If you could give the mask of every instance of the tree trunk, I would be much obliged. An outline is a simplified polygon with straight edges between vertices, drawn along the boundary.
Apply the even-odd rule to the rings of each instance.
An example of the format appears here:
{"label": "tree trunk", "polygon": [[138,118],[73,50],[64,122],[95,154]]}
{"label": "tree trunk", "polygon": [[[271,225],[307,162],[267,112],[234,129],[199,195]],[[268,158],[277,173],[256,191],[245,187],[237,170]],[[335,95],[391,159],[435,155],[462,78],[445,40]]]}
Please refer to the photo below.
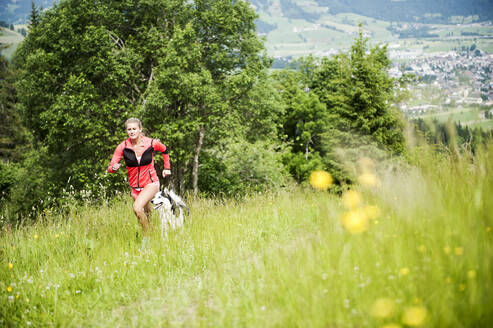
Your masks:
{"label": "tree trunk", "polygon": [[182,194],[183,195],[185,191],[185,179],[188,169],[189,161],[188,158],[185,162],[183,169],[183,171],[182,169],[178,178],[178,186],[180,194]]}
{"label": "tree trunk", "polygon": [[202,125],[199,130],[199,134],[195,150],[194,159],[193,163],[192,174],[193,190],[194,196],[198,196],[198,176],[199,158],[199,154],[202,146],[205,130],[204,126]]}

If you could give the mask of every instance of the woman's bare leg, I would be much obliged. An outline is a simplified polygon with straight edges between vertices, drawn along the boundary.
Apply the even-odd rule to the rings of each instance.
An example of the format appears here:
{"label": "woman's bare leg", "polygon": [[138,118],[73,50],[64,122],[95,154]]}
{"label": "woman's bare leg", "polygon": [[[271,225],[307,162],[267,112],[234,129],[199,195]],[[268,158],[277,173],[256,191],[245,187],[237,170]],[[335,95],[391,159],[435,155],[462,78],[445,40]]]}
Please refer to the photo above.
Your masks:
{"label": "woman's bare leg", "polygon": [[133,209],[136,216],[143,229],[143,235],[146,236],[148,235],[149,226],[150,224],[147,213],[151,214],[150,213],[150,209],[149,204],[150,201],[159,190],[159,184],[148,184],[140,193],[135,200],[133,205]]}

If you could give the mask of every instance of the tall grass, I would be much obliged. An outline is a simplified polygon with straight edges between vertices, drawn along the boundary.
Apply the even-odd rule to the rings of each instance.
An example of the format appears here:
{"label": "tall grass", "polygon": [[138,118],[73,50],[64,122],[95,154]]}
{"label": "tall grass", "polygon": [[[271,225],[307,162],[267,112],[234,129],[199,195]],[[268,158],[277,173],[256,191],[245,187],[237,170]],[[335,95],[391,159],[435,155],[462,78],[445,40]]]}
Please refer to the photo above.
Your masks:
{"label": "tall grass", "polygon": [[[302,188],[274,193],[252,195],[241,201],[205,199],[190,200],[191,214],[184,229],[170,233],[168,240],[160,240],[159,229],[155,229],[148,249],[140,252],[140,228],[131,211],[131,201],[127,198],[99,207],[73,209],[67,217],[50,217],[38,223],[3,232],[0,241],[0,324],[8,326],[30,326],[152,327],[156,326],[211,327],[380,327],[393,323],[402,326],[417,324],[426,327],[488,327],[493,323],[493,231],[493,148],[471,157],[435,154],[423,149],[411,156],[412,165],[397,165],[379,170],[380,186],[371,188],[355,187],[362,193],[364,204],[377,205],[381,212],[364,233],[352,235],[341,226],[340,217],[346,211],[339,196]],[[157,214],[152,218],[157,226]]]}

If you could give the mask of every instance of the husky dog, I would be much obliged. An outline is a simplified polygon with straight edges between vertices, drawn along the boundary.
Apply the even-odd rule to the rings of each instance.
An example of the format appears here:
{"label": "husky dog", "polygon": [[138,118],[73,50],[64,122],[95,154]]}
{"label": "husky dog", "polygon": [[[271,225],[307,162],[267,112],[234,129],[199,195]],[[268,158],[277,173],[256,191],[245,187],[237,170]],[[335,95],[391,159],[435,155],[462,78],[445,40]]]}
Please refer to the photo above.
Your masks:
{"label": "husky dog", "polygon": [[184,212],[188,212],[188,208],[181,198],[172,190],[165,187],[163,190],[157,192],[151,202],[154,205],[153,208],[158,211],[160,217],[161,225],[161,237],[167,236],[168,229],[170,227],[174,230],[183,226],[184,222]]}

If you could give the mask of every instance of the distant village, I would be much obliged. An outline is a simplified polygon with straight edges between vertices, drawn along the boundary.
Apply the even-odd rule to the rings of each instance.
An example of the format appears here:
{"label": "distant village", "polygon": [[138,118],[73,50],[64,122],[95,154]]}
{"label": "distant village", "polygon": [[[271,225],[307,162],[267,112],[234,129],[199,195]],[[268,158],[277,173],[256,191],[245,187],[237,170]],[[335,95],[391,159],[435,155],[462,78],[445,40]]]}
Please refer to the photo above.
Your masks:
{"label": "distant village", "polygon": [[[417,83],[408,87],[415,98],[429,101],[425,103],[410,102],[400,105],[401,110],[411,115],[418,115],[433,111],[441,111],[448,107],[454,107],[462,105],[477,105],[485,109],[488,114],[493,114],[493,54],[487,54],[472,46],[471,48],[461,52],[452,51],[432,54],[424,54],[409,59],[394,56],[392,67],[389,71],[390,77],[399,78],[404,74],[412,74],[420,78]],[[429,97],[430,89],[434,95]],[[390,51],[391,59],[393,53]]]}

